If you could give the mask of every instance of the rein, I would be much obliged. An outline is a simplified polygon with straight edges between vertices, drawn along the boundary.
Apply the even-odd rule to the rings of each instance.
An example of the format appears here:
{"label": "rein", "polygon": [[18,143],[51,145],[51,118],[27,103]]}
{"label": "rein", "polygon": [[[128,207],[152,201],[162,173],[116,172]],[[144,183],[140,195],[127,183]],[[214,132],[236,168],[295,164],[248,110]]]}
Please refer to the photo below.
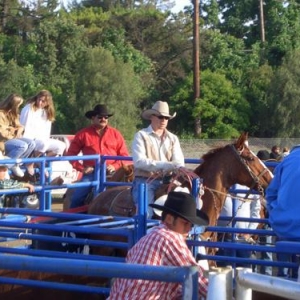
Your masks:
{"label": "rein", "polygon": [[251,189],[253,189],[257,184],[258,188],[257,189],[259,193],[263,196],[264,195],[264,191],[260,183],[260,181],[261,177],[269,170],[265,167],[258,175],[255,175],[249,166],[246,161],[242,156],[242,152],[244,151],[244,146],[241,151],[238,151],[235,147],[234,145],[230,145],[230,147],[233,151],[235,155],[239,162],[243,163],[242,164],[246,169],[251,177],[253,181],[249,188],[250,188],[248,192],[246,194],[244,198],[244,199],[248,199],[248,198],[251,193]]}
{"label": "rein", "polygon": [[[269,170],[265,168],[257,175],[255,175],[249,166],[246,161],[242,156],[243,150],[244,152],[244,147],[239,151],[237,150],[233,144],[229,145],[239,162],[245,167],[249,175],[251,176],[252,180],[249,191],[246,193],[245,197],[241,197],[235,196],[235,198],[236,198],[243,202],[252,201],[254,200],[248,199],[251,193],[251,189],[253,189],[257,184],[259,194],[263,196],[264,192],[260,182],[261,177]],[[211,193],[213,200],[214,208],[217,213],[218,211],[217,202],[215,196],[215,194],[219,194],[224,196],[226,197],[232,194],[222,192],[208,187],[204,186],[204,189],[209,191]],[[214,235],[212,232],[210,236],[206,238],[206,240],[210,240],[213,236]],[[232,220],[235,216],[235,214],[232,218]],[[217,224],[217,220],[216,219],[216,223],[215,226]]]}

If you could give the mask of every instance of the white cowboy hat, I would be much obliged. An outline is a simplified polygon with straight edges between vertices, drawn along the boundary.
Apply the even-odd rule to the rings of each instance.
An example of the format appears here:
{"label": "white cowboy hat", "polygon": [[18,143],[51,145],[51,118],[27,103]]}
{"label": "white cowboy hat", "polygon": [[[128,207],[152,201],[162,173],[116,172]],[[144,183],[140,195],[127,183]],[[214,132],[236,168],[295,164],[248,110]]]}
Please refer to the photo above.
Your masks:
{"label": "white cowboy hat", "polygon": [[152,115],[168,117],[171,119],[172,119],[176,116],[176,112],[172,115],[169,114],[169,106],[167,102],[159,101],[157,101],[153,106],[151,109],[148,109],[142,112],[142,118],[143,118],[149,121]]}
{"label": "white cowboy hat", "polygon": [[[161,206],[163,206],[164,205],[168,195],[166,193],[155,200],[154,204]],[[184,192],[188,194],[190,193],[189,189],[187,187],[181,188],[183,187],[177,187],[173,190],[176,192]],[[162,211],[157,209],[158,208],[153,208],[154,213],[158,216],[161,217],[162,213]],[[201,209],[203,205],[203,203],[202,199],[198,199],[197,208],[197,209]]]}

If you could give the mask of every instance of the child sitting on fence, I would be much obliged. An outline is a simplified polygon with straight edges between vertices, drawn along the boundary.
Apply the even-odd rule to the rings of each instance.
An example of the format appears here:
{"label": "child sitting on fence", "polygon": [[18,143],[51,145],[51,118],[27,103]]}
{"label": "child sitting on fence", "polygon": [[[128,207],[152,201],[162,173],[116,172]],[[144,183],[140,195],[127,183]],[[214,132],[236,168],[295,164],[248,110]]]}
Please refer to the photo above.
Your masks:
{"label": "child sitting on fence", "polygon": [[[1,161],[5,159],[12,159],[10,158],[2,155],[2,152],[0,151],[0,189],[14,189],[27,188],[30,193],[33,193],[35,189],[33,185],[29,183],[25,182],[21,182],[10,178],[8,174],[8,165],[2,162]],[[5,203],[6,195],[4,195],[0,197],[0,208],[6,206]]]}

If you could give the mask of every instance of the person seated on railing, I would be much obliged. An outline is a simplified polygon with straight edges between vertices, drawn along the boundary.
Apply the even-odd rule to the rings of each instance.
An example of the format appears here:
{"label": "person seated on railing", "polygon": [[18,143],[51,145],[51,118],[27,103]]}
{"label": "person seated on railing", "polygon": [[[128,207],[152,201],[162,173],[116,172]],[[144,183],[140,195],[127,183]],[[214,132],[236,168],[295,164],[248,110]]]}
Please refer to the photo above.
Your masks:
{"label": "person seated on railing", "polygon": [[51,93],[46,90],[42,90],[37,94],[27,100],[27,103],[21,111],[20,118],[20,122],[24,127],[24,132],[23,137],[29,138],[34,140],[36,144],[34,156],[38,157],[44,154],[48,156],[62,156],[66,147],[65,143],[57,139],[50,138],[52,124],[55,120],[55,110]]}
{"label": "person seated on railing", "polygon": [[[300,241],[300,219],[299,215],[300,209],[300,203],[299,199],[300,189],[300,185],[298,184],[300,176],[300,144],[291,149],[290,154],[285,157],[276,167],[274,173],[274,177],[266,190],[267,210],[268,208],[270,225],[276,234],[279,240],[288,241]],[[277,255],[277,260],[286,261],[295,260],[297,256],[290,256],[292,255],[282,253]],[[289,276],[287,269],[279,268],[278,276]],[[292,269],[292,277],[297,277],[297,269]]]}
{"label": "person seated on railing", "polygon": [[[10,94],[5,100],[0,103],[0,150],[7,156],[13,159],[23,158],[27,158],[31,156],[33,152],[35,147],[35,143],[32,139],[26,138],[22,136],[24,129],[19,120],[19,106],[23,103],[23,99],[20,95],[14,94]],[[24,173],[19,166],[19,163],[9,167],[14,175],[17,179],[24,177]],[[34,175],[34,162],[26,164],[27,173],[30,175]]]}
{"label": "person seated on railing", "polygon": [[[2,156],[2,153],[0,153],[0,190],[3,189],[16,189],[27,188],[30,193],[34,192],[35,189],[33,185],[29,183],[25,182],[21,182],[10,178],[8,174],[8,165],[3,163],[4,158],[5,159],[11,159],[11,158],[6,156]],[[0,200],[0,207],[4,207],[2,202],[3,198],[1,196]],[[0,194],[1,195],[1,191]]]}
{"label": "person seated on railing", "polygon": [[[139,264],[159,266],[197,266],[199,271],[198,283],[198,291],[199,297],[206,297],[208,285],[208,280],[205,276],[202,268],[196,261],[186,243],[186,240],[193,225],[208,226],[208,216],[196,208],[196,202],[192,195],[184,192],[170,192],[164,204],[165,205],[150,204],[151,207],[162,211],[162,222],[159,226],[155,227],[145,236],[136,243],[129,251],[126,258],[126,262],[132,264]],[[180,283],[162,282],[155,281],[117,278],[114,282],[108,300],[131,299],[167,299],[169,300],[182,298],[182,289]]]}
{"label": "person seated on railing", "polygon": [[[138,203],[139,191],[139,187],[141,183],[147,183],[148,203],[154,203],[155,199],[155,192],[161,185],[164,175],[168,175],[173,169],[180,167],[184,167],[184,156],[179,141],[178,137],[167,130],[168,121],[174,118],[176,113],[170,116],[168,102],[157,101],[151,109],[144,110],[141,117],[152,122],[148,127],[141,130],[136,133],[132,145],[132,152],[134,168],[134,177],[132,193],[133,198],[136,204]],[[153,217],[153,211],[150,207],[148,210],[148,218]]]}
{"label": "person seated on railing", "polygon": [[[92,121],[91,125],[81,130],[77,133],[72,141],[67,153],[68,156],[77,156],[81,151],[83,155],[95,155],[93,154],[116,156],[129,156],[129,155],[125,141],[121,133],[116,129],[108,125],[108,118],[114,115],[108,112],[106,105],[100,104],[95,106],[93,110],[86,112],[85,116]],[[82,161],[69,161],[75,169],[83,173],[82,181],[86,182],[93,181],[94,177],[94,172],[95,160],[86,160]],[[91,190],[91,187],[82,187],[72,194],[70,209],[84,205],[84,201]],[[122,166],[122,160],[107,160],[107,172],[112,173]]]}

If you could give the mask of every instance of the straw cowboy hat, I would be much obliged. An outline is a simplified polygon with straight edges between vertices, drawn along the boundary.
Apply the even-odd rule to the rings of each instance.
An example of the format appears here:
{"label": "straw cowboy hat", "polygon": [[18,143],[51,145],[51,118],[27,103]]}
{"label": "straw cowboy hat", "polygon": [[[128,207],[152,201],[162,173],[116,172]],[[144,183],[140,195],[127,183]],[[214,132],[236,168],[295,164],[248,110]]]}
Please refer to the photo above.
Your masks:
{"label": "straw cowboy hat", "polygon": [[176,112],[172,115],[169,114],[169,107],[167,102],[159,101],[157,101],[153,106],[151,109],[148,109],[142,112],[142,118],[147,119],[145,120],[150,120],[152,115],[168,117],[171,119],[172,119],[176,116]]}
{"label": "straw cowboy hat", "polygon": [[193,196],[185,192],[173,192],[175,191],[169,193],[164,205],[150,204],[149,206],[174,215],[178,216],[192,223],[193,224],[202,226],[208,225],[209,221],[207,215],[196,208],[196,202]]}
{"label": "straw cowboy hat", "polygon": [[97,115],[102,116],[106,116],[110,117],[114,115],[113,114],[108,112],[106,105],[100,104],[99,104],[95,106],[93,110],[89,111],[86,112],[85,115],[88,119],[90,119],[95,116]]}

